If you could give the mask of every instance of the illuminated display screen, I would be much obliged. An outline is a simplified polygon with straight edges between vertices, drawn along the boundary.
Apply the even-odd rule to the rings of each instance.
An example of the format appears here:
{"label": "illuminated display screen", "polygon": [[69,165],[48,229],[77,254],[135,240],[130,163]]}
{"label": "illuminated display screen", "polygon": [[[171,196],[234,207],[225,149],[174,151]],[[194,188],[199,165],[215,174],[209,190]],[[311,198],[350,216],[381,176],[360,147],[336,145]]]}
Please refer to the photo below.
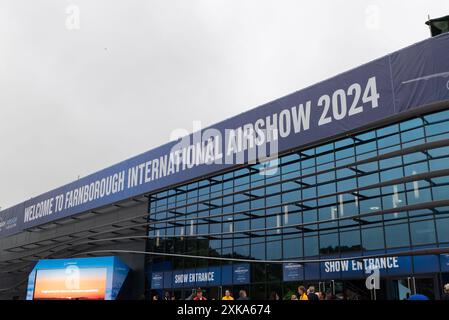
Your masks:
{"label": "illuminated display screen", "polygon": [[41,299],[50,300],[105,300],[106,288],[107,268],[81,268],[75,265],[70,265],[63,269],[43,269],[37,270],[36,275],[34,293],[33,298],[37,300]]}

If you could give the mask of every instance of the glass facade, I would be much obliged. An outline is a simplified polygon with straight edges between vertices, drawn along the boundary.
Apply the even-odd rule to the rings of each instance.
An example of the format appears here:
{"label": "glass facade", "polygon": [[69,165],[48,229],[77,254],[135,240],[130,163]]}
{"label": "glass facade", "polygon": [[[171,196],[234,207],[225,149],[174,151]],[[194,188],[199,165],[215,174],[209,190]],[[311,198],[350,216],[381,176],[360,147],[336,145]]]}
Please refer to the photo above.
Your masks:
{"label": "glass facade", "polygon": [[[149,203],[149,221],[147,251],[174,254],[256,260],[320,260],[371,255],[393,251],[409,251],[449,245],[449,110],[422,116],[284,155],[275,161],[251,165],[151,195]],[[297,283],[283,283],[282,264],[266,263],[251,263],[251,284],[244,286],[252,298],[266,299],[272,291],[278,292],[281,298],[293,290]],[[228,261],[176,257],[148,256],[147,266],[149,274],[159,264],[174,270],[205,268],[233,263]],[[303,281],[324,287],[319,271]],[[175,294],[181,298],[183,293],[176,290]]]}

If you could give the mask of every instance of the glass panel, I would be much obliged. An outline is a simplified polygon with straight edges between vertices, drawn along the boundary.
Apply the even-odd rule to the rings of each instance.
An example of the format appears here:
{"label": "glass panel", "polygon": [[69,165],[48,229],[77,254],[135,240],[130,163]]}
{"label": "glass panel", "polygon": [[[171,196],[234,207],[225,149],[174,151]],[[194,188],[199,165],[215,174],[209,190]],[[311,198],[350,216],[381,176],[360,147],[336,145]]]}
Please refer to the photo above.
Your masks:
{"label": "glass panel", "polygon": [[401,224],[397,225],[385,226],[385,232],[386,242],[387,248],[404,247],[410,245],[409,232],[408,224]]}
{"label": "glass panel", "polygon": [[379,227],[376,228],[362,229],[362,234],[363,248],[366,250],[371,250],[384,249],[384,238],[383,229]]}
{"label": "glass panel", "polygon": [[441,243],[445,242],[449,242],[449,218],[445,218],[447,219],[440,219],[436,220],[437,229],[438,237],[438,241]]}
{"label": "glass panel", "polygon": [[422,245],[431,243],[435,243],[436,239],[435,236],[435,228],[434,221],[432,220],[430,221],[423,221],[419,222],[411,223],[410,227],[411,233],[412,244],[415,245]]}

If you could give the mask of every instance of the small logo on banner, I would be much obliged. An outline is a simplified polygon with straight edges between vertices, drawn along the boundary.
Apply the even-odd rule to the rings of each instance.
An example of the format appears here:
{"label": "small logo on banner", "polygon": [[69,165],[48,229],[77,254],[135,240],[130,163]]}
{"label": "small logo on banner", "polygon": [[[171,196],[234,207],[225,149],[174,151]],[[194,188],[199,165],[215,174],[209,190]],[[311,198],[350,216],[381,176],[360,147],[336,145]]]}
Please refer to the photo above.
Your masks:
{"label": "small logo on banner", "polygon": [[79,267],[72,265],[67,267],[66,267],[65,271],[66,277],[65,281],[66,289],[72,290],[76,290],[80,289],[80,271]]}

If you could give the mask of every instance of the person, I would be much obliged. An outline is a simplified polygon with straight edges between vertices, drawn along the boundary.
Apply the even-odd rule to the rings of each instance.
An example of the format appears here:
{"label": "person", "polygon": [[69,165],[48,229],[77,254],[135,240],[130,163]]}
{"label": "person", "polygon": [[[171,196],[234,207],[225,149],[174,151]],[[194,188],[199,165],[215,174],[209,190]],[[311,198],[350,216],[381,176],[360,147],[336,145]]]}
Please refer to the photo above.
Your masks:
{"label": "person", "polygon": [[319,299],[316,293],[315,292],[315,287],[313,286],[309,286],[308,291],[307,289],[307,294],[308,300],[313,301],[318,301]]}
{"label": "person", "polygon": [[165,291],[163,300],[167,301],[171,300],[170,293],[171,292]]}
{"label": "person", "polygon": [[326,298],[326,293],[322,291],[321,291],[317,293],[318,295],[319,300],[325,300]]}
{"label": "person", "polygon": [[231,294],[229,290],[225,290],[225,296],[221,299],[224,300],[234,300],[234,299],[231,295]]}
{"label": "person", "polygon": [[155,301],[159,300],[159,296],[157,294],[153,296],[153,301]]}
{"label": "person", "polygon": [[326,300],[337,300],[337,297],[330,291],[329,290],[326,294]]}
{"label": "person", "polygon": [[308,300],[308,298],[305,287],[303,286],[299,286],[298,288],[299,300]]}
{"label": "person", "polygon": [[206,297],[203,296],[203,292],[201,288],[198,288],[196,291],[196,295],[194,299],[192,299],[196,301],[201,300],[207,300]]}
{"label": "person", "polygon": [[292,294],[290,300],[294,301],[298,300],[297,296],[294,294]]}
{"label": "person", "polygon": [[239,293],[239,298],[236,300],[249,300],[249,299],[245,290],[240,290]]}
{"label": "person", "polygon": [[449,301],[449,283],[448,283],[444,285],[443,290],[442,300],[444,300]]}
{"label": "person", "polygon": [[275,291],[271,292],[269,299],[270,300],[280,300],[280,299],[279,295],[275,292],[273,292]]}

